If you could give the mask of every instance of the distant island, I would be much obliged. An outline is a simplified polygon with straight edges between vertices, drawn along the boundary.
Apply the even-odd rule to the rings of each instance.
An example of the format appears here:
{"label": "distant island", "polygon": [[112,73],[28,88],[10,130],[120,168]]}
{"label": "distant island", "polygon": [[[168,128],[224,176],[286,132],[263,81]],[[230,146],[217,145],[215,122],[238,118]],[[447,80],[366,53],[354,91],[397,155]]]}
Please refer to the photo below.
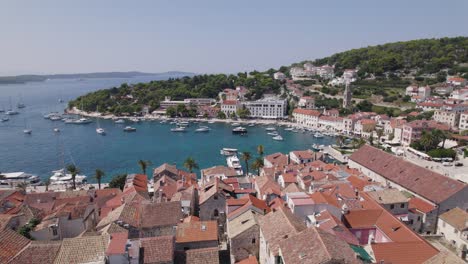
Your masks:
{"label": "distant island", "polygon": [[128,72],[107,72],[85,73],[63,74],[41,75],[28,75],[6,76],[0,76],[0,84],[14,84],[30,82],[37,82],[44,81],[50,79],[78,79],[101,78],[130,78],[140,76],[155,76],[162,75],[175,78],[179,77],[188,76],[194,76],[195,74],[193,73],[177,71],[172,71],[160,73],[150,73],[134,71]]}

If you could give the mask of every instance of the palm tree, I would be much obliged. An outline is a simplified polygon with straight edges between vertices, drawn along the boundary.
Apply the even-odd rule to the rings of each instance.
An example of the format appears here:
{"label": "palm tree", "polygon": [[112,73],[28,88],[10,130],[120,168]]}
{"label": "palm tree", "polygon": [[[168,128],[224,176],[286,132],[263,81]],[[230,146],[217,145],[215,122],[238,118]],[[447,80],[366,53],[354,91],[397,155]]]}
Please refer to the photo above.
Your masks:
{"label": "palm tree", "polygon": [[431,147],[434,143],[433,135],[432,135],[426,131],[423,131],[421,135],[421,137],[419,143],[423,146],[425,151],[427,152],[427,149]]}
{"label": "palm tree", "polygon": [[190,173],[192,173],[194,168],[198,169],[199,167],[199,166],[196,162],[192,157],[188,157],[184,162],[183,166],[188,169]]}
{"label": "palm tree", "polygon": [[258,145],[257,148],[257,153],[261,156],[263,156],[264,152],[264,146],[262,145]]}
{"label": "palm tree", "polygon": [[95,174],[95,179],[97,180],[98,184],[98,188],[100,191],[101,187],[101,182],[102,178],[105,174],[102,170],[98,169],[96,169]]}
{"label": "palm tree", "polygon": [[46,179],[44,183],[45,187],[45,188],[46,193],[49,189],[50,183],[51,185],[51,181],[52,180],[48,179],[47,180]]}
{"label": "palm tree", "polygon": [[27,187],[30,185],[26,182],[21,182],[17,184],[16,187],[16,188],[20,190],[21,192],[26,193]]}
{"label": "palm tree", "polygon": [[143,174],[147,175],[146,174],[147,167],[152,165],[151,161],[140,160],[139,159],[138,164],[140,167],[143,173]]}
{"label": "palm tree", "polygon": [[254,162],[252,164],[252,168],[257,170],[257,175],[260,175],[260,169],[264,167],[264,163],[262,158],[261,157],[257,157],[259,158],[256,158]]}
{"label": "palm tree", "polygon": [[248,163],[251,158],[251,156],[250,152],[243,152],[241,155],[241,159],[245,162],[246,166],[246,175],[248,175],[249,171],[249,165]]}
{"label": "palm tree", "polygon": [[340,148],[342,147],[345,141],[346,137],[342,135],[339,135],[337,138],[337,143],[339,144]]}
{"label": "palm tree", "polygon": [[447,132],[442,130],[436,129],[434,130],[432,130],[431,134],[433,137],[435,141],[434,144],[438,146],[439,143],[442,142],[442,146],[440,147],[444,148],[445,146],[445,142],[449,136]]}
{"label": "palm tree", "polygon": [[72,177],[72,183],[73,185],[72,184],[74,191],[76,188],[76,176],[79,172],[79,168],[78,168],[73,164],[71,164],[67,166],[66,169],[71,175]]}

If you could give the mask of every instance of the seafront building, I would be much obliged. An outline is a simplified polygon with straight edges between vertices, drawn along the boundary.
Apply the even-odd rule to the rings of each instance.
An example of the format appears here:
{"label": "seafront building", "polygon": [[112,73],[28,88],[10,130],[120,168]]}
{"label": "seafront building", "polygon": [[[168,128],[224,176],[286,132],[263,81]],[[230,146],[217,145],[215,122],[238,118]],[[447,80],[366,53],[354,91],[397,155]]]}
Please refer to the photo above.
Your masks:
{"label": "seafront building", "polygon": [[193,105],[194,106],[208,106],[213,104],[217,101],[215,99],[207,98],[188,98],[183,100],[177,101],[171,100],[171,98],[166,96],[164,100],[160,102],[160,106],[162,109],[166,109],[170,107],[177,107],[177,105],[182,105],[189,106]]}
{"label": "seafront building", "polygon": [[[364,146],[350,156],[349,166],[326,162],[326,153],[309,150],[296,150],[286,154],[274,153],[264,157],[265,165],[257,175],[238,175],[229,168],[222,166],[201,169],[202,177],[199,181],[195,175],[166,163],[155,168],[151,179],[142,174],[128,174],[123,189],[84,190],[55,192],[24,192],[16,190],[0,190],[0,242],[5,250],[0,255],[1,263],[28,263],[34,257],[34,263],[201,263],[328,263],[461,263],[466,253],[466,200],[468,189],[466,185],[400,159],[370,146]],[[437,234],[457,249],[452,252],[434,247],[417,233]],[[25,225],[34,222],[30,234],[34,242],[16,232]],[[334,117],[333,110],[328,115]]]}

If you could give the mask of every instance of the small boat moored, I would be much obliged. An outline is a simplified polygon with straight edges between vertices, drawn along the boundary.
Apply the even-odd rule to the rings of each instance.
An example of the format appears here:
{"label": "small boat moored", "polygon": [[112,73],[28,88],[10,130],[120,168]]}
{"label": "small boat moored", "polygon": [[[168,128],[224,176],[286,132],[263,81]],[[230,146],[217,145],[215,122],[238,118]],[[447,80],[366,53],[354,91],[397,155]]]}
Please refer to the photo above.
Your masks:
{"label": "small boat moored", "polygon": [[220,154],[226,156],[236,155],[238,151],[238,149],[230,148],[224,148],[220,150]]}
{"label": "small boat moored", "polygon": [[283,141],[283,137],[280,135],[276,135],[278,136],[275,136],[271,139],[279,141]]}
{"label": "small boat moored", "polygon": [[126,126],[123,130],[125,132],[135,132],[136,130],[136,128],[130,126]]}
{"label": "small boat moored", "polygon": [[233,135],[234,134],[245,134],[247,133],[247,129],[243,127],[240,126],[235,128],[232,130]]}

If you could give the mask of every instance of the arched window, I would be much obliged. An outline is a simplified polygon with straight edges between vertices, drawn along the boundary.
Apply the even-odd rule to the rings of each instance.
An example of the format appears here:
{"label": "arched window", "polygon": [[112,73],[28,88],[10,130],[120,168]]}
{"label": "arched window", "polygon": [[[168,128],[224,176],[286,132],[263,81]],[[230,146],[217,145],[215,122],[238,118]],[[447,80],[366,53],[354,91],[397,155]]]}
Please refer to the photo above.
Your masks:
{"label": "arched window", "polygon": [[213,213],[214,218],[215,217],[218,217],[219,216],[219,212],[216,208]]}

